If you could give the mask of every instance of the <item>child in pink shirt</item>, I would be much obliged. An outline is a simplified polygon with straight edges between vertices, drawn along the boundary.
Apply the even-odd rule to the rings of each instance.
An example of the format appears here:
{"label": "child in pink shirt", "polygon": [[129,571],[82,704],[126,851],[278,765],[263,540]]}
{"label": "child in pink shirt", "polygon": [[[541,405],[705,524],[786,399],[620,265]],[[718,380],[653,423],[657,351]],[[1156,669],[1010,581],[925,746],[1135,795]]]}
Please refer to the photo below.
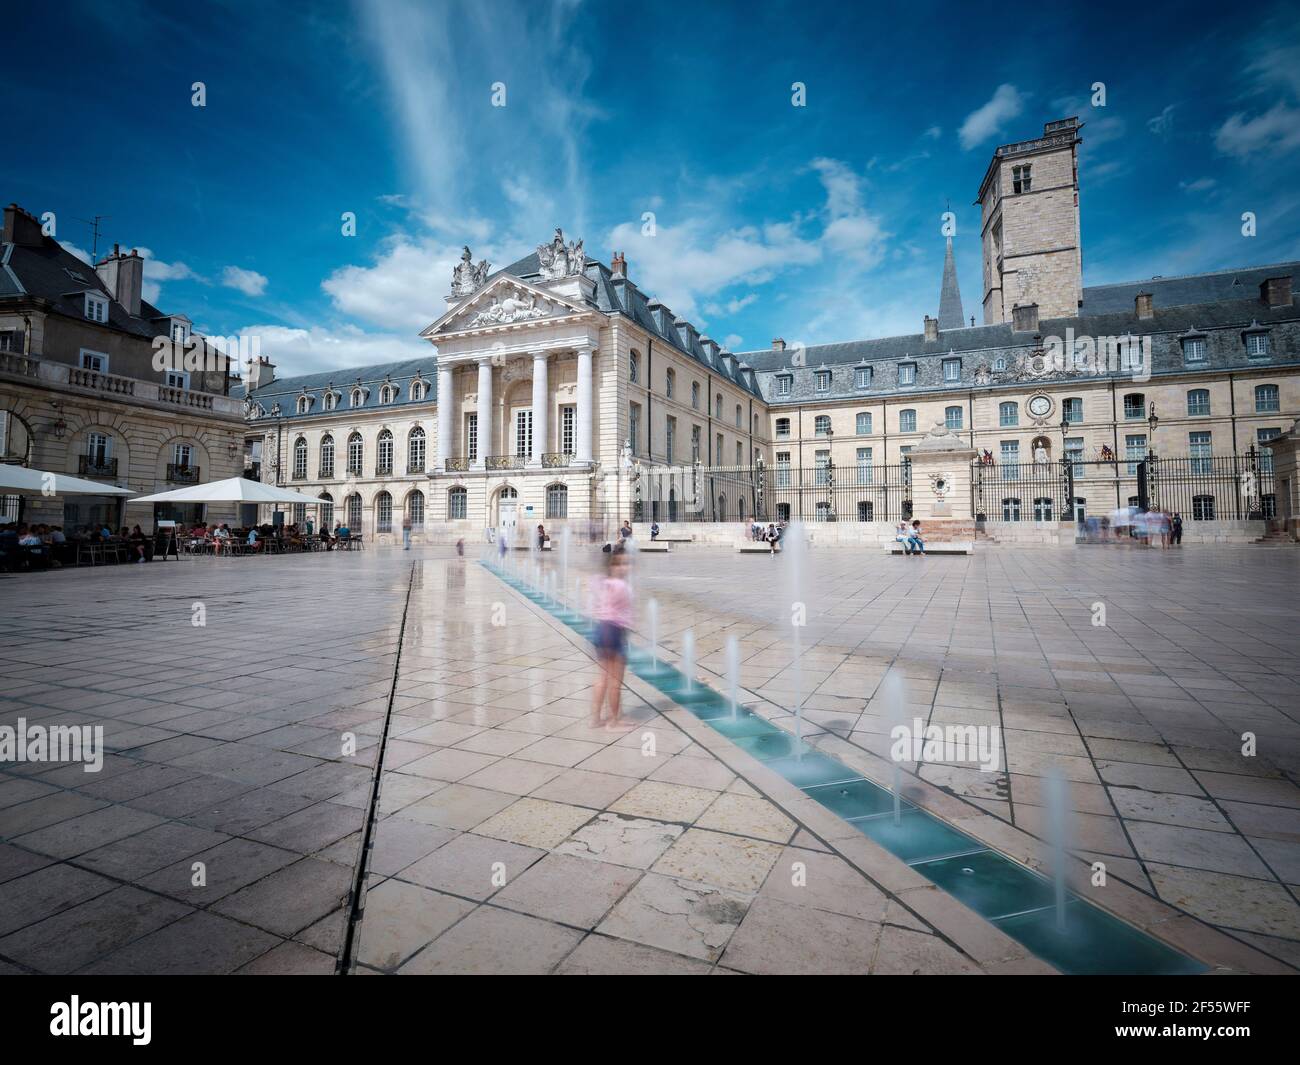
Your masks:
{"label": "child in pink shirt", "polygon": [[594,641],[601,670],[593,689],[592,728],[599,728],[602,724],[602,707],[608,697],[610,715],[604,727],[616,730],[633,727],[620,719],[620,698],[627,653],[627,633],[633,622],[631,587],[627,582],[628,560],[625,552],[616,549],[608,555],[606,576],[600,581],[597,591],[595,613],[597,628]]}

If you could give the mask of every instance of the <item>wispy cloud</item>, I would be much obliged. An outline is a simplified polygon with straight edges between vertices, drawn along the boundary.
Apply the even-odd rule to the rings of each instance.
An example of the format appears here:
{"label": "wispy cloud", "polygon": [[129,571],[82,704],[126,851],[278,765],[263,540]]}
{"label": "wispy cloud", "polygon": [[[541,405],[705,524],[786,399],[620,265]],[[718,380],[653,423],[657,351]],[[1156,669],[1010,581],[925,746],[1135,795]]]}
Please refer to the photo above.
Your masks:
{"label": "wispy cloud", "polygon": [[1012,84],[1004,83],[997,88],[989,100],[966,117],[958,131],[959,142],[963,148],[968,150],[981,144],[1002,132],[1010,121],[1022,113],[1029,94],[1023,93]]}
{"label": "wispy cloud", "polygon": [[222,276],[222,284],[239,291],[250,297],[261,296],[265,291],[268,282],[268,278],[257,272],[231,265],[225,267]]}

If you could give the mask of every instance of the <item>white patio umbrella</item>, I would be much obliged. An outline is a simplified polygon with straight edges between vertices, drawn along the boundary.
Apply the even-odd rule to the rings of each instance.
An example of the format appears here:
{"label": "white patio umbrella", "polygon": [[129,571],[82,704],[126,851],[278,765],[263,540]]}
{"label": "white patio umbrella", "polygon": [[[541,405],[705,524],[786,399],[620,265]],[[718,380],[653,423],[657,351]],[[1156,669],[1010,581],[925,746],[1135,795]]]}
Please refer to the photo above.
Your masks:
{"label": "white patio umbrella", "polygon": [[120,497],[133,495],[132,490],[85,479],[62,473],[50,472],[9,464],[0,464],[0,490],[22,495],[68,496],[75,495],[116,496]]}
{"label": "white patio umbrella", "polygon": [[292,490],[264,484],[240,476],[136,498],[131,503],[177,502],[205,503],[218,502],[318,504],[322,502],[319,498]]}

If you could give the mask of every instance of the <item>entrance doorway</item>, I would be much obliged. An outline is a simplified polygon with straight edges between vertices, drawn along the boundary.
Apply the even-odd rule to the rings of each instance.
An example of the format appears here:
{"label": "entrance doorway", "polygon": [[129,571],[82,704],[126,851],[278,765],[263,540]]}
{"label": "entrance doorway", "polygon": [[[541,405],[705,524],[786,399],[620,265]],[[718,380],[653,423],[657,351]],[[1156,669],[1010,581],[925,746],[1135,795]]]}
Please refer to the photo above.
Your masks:
{"label": "entrance doorway", "polygon": [[512,537],[517,523],[518,499],[517,490],[509,486],[503,486],[498,493],[498,528],[504,529],[508,536]]}

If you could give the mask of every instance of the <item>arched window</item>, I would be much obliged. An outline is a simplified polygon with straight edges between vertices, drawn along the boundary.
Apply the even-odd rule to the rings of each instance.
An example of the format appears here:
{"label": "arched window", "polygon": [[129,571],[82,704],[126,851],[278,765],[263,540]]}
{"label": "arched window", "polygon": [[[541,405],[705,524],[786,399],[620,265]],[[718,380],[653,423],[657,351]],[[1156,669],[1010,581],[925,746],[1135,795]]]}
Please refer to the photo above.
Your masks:
{"label": "arched window", "polygon": [[1018,403],[1010,401],[999,404],[999,425],[1002,427],[1012,427],[1017,426],[1019,421],[1018,412]]}
{"label": "arched window", "polygon": [[629,355],[629,379],[631,383],[639,383],[639,354],[635,351],[631,351]]}
{"label": "arched window", "polygon": [[691,405],[693,409],[698,410],[700,405],[700,386],[698,382],[693,382],[691,388]]}
{"label": "arched window", "polygon": [[336,409],[339,397],[337,393],[330,391],[325,393],[323,403],[325,411],[332,411]]}
{"label": "arched window", "polygon": [[448,520],[466,519],[467,515],[467,492],[466,488],[458,486],[449,489],[447,496],[447,516]]}
{"label": "arched window", "polygon": [[356,535],[361,534],[362,518],[362,500],[360,494],[354,493],[347,497],[345,509],[347,525],[351,534]]}
{"label": "arched window", "polygon": [[1210,394],[1208,389],[1192,389],[1187,392],[1187,412],[1188,416],[1203,415],[1211,414]]}
{"label": "arched window", "polygon": [[309,397],[304,395],[299,397],[297,401],[297,414],[306,414],[310,409],[311,401]]}
{"label": "arched window", "polygon": [[387,404],[395,401],[397,397],[397,388],[386,384],[381,388],[380,397],[380,403]]}
{"label": "arched window", "polygon": [[872,415],[868,412],[858,412],[856,416],[856,431],[857,435],[869,435],[872,431]]}
{"label": "arched window", "polygon": [[380,476],[391,474],[393,470],[393,435],[390,430],[385,429],[380,432],[378,439],[376,475]]}
{"label": "arched window", "polygon": [[814,426],[815,436],[825,436],[829,434],[831,430],[831,420],[829,415],[819,415],[815,417]]}
{"label": "arched window", "polygon": [[351,392],[350,397],[350,406],[354,408],[359,407],[364,403],[364,394],[362,389],[358,388],[354,388]]}
{"label": "arched window", "polygon": [[413,527],[422,528],[424,524],[425,506],[425,496],[419,489],[409,492],[406,501],[406,514],[410,519]]}
{"label": "arched window", "polygon": [[293,452],[293,479],[298,480],[305,480],[307,476],[307,468],[308,446],[305,438],[300,436],[295,440]]}
{"label": "arched window", "polygon": [[904,409],[899,412],[899,432],[912,432],[916,431],[916,411],[913,409]]}
{"label": "arched window", "polygon": [[348,437],[347,448],[347,473],[360,475],[362,471],[364,448],[363,441],[360,433],[355,431]]}
{"label": "arched window", "polygon": [[666,372],[665,388],[666,398],[673,399],[675,392],[675,371],[670,367]]}
{"label": "arched window", "polygon": [[318,509],[320,520],[320,529],[323,530],[329,529],[333,521],[333,499],[329,492],[322,492],[319,497],[321,501]]}
{"label": "arched window", "polygon": [[382,533],[392,532],[392,496],[386,490],[378,494],[375,500],[376,512],[376,531]]}
{"label": "arched window", "polygon": [[963,426],[963,407],[954,405],[945,408],[945,424],[947,429],[952,430],[960,430]]}
{"label": "arched window", "polygon": [[407,474],[419,474],[425,472],[426,454],[426,438],[424,430],[416,425],[408,435],[408,451]]}
{"label": "arched window", "polygon": [[412,401],[422,401],[426,397],[428,389],[427,383],[420,379],[416,379],[411,382],[410,389],[410,397]]}
{"label": "arched window", "polygon": [[1255,387],[1255,408],[1257,413],[1279,412],[1280,408],[1279,386],[1275,384],[1264,384]]}
{"label": "arched window", "polygon": [[717,394],[715,398],[714,411],[714,417],[720,421],[722,416],[722,408],[723,398],[721,394]]}
{"label": "arched window", "polygon": [[323,479],[334,477],[334,442],[331,435],[327,434],[321,440],[319,458],[319,477]]}
{"label": "arched window", "polygon": [[568,493],[567,486],[563,484],[551,484],[546,491],[546,506],[545,515],[547,519],[558,519],[567,518],[567,501]]}

